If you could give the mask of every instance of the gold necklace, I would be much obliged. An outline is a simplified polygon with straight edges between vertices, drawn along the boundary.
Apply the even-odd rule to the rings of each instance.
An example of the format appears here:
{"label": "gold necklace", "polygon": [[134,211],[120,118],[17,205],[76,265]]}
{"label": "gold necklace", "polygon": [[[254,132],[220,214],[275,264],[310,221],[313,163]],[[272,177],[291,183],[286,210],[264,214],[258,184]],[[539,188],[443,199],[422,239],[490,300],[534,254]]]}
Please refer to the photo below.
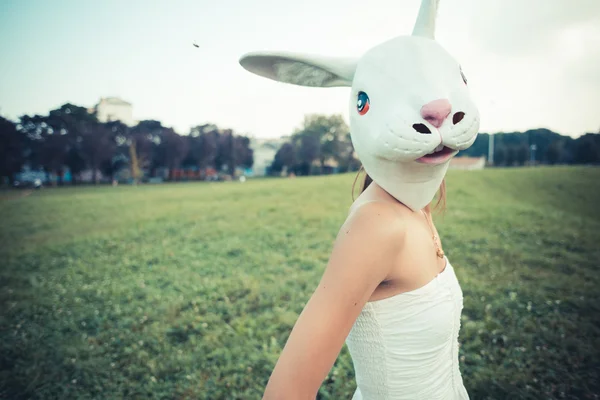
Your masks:
{"label": "gold necklace", "polygon": [[434,243],[436,247],[436,251],[437,257],[442,258],[444,258],[445,254],[444,252],[438,244],[438,238],[433,228],[433,224],[428,217],[426,213],[422,210],[421,210],[426,219],[432,234],[432,238]]}

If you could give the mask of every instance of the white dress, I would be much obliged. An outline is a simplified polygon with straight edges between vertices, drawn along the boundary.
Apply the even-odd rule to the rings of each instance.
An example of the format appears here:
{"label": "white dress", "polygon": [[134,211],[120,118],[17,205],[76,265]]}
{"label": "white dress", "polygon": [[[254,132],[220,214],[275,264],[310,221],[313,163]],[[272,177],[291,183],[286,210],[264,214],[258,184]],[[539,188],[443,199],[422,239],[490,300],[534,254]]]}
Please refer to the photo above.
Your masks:
{"label": "white dress", "polygon": [[346,340],[354,365],[357,387],[353,400],[465,400],[470,399],[463,383],[458,364],[458,337],[461,313],[463,306],[463,294],[453,269],[446,258],[446,268],[426,285],[415,290],[399,294],[389,298],[367,303],[361,312]]}

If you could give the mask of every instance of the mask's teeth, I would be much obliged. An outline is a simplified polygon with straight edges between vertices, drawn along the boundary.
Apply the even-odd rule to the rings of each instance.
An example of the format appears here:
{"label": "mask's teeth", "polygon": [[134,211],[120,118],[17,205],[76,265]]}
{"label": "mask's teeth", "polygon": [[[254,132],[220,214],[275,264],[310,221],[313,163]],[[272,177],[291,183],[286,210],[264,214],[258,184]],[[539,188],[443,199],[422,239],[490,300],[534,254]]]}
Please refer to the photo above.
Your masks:
{"label": "mask's teeth", "polygon": [[437,152],[441,151],[444,147],[444,146],[445,145],[441,144],[437,146],[435,150],[435,152]]}

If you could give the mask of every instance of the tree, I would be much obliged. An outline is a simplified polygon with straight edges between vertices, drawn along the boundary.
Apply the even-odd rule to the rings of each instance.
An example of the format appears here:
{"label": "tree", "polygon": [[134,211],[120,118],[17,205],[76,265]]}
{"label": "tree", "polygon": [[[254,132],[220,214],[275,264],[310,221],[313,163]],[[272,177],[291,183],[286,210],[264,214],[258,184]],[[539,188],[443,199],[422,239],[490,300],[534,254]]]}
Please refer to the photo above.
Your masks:
{"label": "tree", "polygon": [[187,140],[178,134],[171,128],[163,129],[161,140],[159,147],[160,150],[157,162],[169,169],[169,179],[174,180],[174,173],[175,169],[180,167],[183,160],[187,155],[189,149]]}
{"label": "tree", "polygon": [[81,162],[82,158],[88,167],[92,170],[94,183],[99,181],[98,172],[102,164],[113,156],[116,145],[111,131],[109,127],[99,122],[94,114],[90,114],[86,108],[67,103],[59,108],[49,112],[48,123],[54,131],[61,132],[67,139],[67,147],[64,161],[70,168],[74,177],[82,170]]}
{"label": "tree", "polygon": [[518,165],[523,165],[526,163],[529,156],[529,149],[528,144],[524,143],[516,147],[515,153],[515,157]]}
{"label": "tree", "polygon": [[117,153],[110,159],[106,160],[102,163],[100,167],[103,174],[109,177],[110,181],[113,181],[115,178],[115,174],[121,170],[129,165],[129,160],[126,154],[129,154],[129,147],[125,148],[126,152],[127,153],[123,153],[121,149],[123,147],[118,147]]}
{"label": "tree", "polygon": [[[312,164],[313,161],[319,160],[321,172],[322,174],[327,160],[334,160],[339,163],[344,157],[344,148],[347,148],[347,143],[345,143],[349,130],[341,115],[331,115],[331,116],[315,114],[305,116],[302,128],[293,134],[293,139],[301,150],[301,163],[305,165]],[[318,144],[318,151],[314,149],[315,139]],[[309,137],[314,139],[303,139]]]}
{"label": "tree", "polygon": [[119,147],[123,146],[127,147],[126,143],[130,136],[130,127],[126,125],[120,121],[111,121],[104,124],[109,131],[114,142]]}
{"label": "tree", "polygon": [[349,131],[344,137],[344,139],[340,142],[339,151],[337,158],[339,163],[339,171],[342,172],[356,171],[360,169],[361,163],[355,155],[355,152],[350,133]]}
{"label": "tree", "polygon": [[515,162],[516,158],[516,150],[514,146],[507,146],[506,149],[506,165],[509,166],[513,166]]}
{"label": "tree", "polygon": [[290,171],[296,163],[296,150],[293,145],[293,144],[288,142],[283,144],[278,150],[275,155],[271,168],[272,172],[281,173],[281,172],[285,166]]}
{"label": "tree", "polygon": [[234,138],[232,130],[228,129],[222,132],[219,137],[218,144],[218,150],[216,160],[216,164],[218,171],[226,167],[229,175],[233,176],[235,172],[236,161],[235,145]]}
{"label": "tree", "polygon": [[237,166],[241,166],[247,168],[251,168],[254,162],[254,158],[253,151],[250,146],[250,139],[245,136],[236,136],[234,145],[235,149]]}
{"label": "tree", "polygon": [[494,156],[493,160],[495,165],[502,165],[506,162],[507,158],[507,147],[503,144],[500,143],[494,147]]}
{"label": "tree", "polygon": [[63,168],[69,148],[69,141],[67,135],[67,131],[58,127],[55,119],[38,115],[32,116],[23,115],[20,119],[18,129],[25,134],[27,138],[31,140],[31,151],[35,165],[40,165],[48,175],[51,173],[57,176],[59,184],[62,184]]}
{"label": "tree", "polygon": [[319,138],[315,136],[309,135],[303,135],[298,138],[299,142],[298,151],[298,157],[299,164],[298,166],[300,175],[310,175],[312,163],[316,160],[320,158],[320,145]]}
{"label": "tree", "polygon": [[195,163],[201,170],[209,166],[214,166],[218,151],[219,133],[218,128],[212,124],[207,124],[194,127],[190,130],[189,136],[190,140],[188,158],[188,162]]}
{"label": "tree", "polygon": [[[148,168],[152,170],[150,175],[154,174],[154,169],[158,166],[157,157],[158,147],[162,140],[163,130],[168,129],[162,126],[161,122],[154,120],[145,120],[140,122],[129,130],[129,134],[128,145],[130,149],[130,156],[132,175],[135,171],[138,175],[136,179],[141,178],[143,169]],[[132,143],[134,144],[133,148],[135,151],[135,167],[133,164],[133,159],[131,156]]]}
{"label": "tree", "polygon": [[[62,160],[62,164],[69,167],[74,183],[77,176],[85,167],[88,161],[86,156],[82,151],[82,143],[83,135],[87,129],[91,129],[90,125],[94,124],[98,124],[96,117],[88,112],[86,108],[67,103],[56,109],[51,110],[46,118],[48,124],[54,132],[59,132],[64,141],[64,154]],[[60,166],[58,176],[62,181],[62,166]]]}
{"label": "tree", "polygon": [[11,186],[14,182],[14,175],[20,171],[25,162],[25,157],[24,153],[26,148],[26,137],[18,131],[15,124],[11,121],[0,116],[0,178],[7,178]]}
{"label": "tree", "polygon": [[94,183],[97,184],[99,180],[98,173],[103,163],[104,163],[112,158],[116,149],[116,144],[108,127],[102,124],[90,124],[85,127],[82,133],[82,151],[87,161],[88,165],[92,170]]}
{"label": "tree", "polygon": [[562,157],[563,147],[562,142],[556,140],[549,145],[545,153],[545,158],[548,163],[552,165],[557,163]]}
{"label": "tree", "polygon": [[577,144],[575,150],[575,162],[581,164],[592,164],[600,162],[600,135],[588,133],[584,135],[577,139]]}
{"label": "tree", "polygon": [[65,159],[65,163],[69,169],[71,174],[72,184],[76,184],[79,175],[86,167],[86,161],[85,157],[78,146],[71,146],[67,152]]}
{"label": "tree", "polygon": [[217,140],[217,155],[214,161],[216,169],[219,170],[226,167],[229,175],[234,176],[236,168],[240,166],[250,168],[253,164],[253,152],[250,146],[250,139],[243,136],[236,136],[231,129],[225,129],[218,134]]}
{"label": "tree", "polygon": [[110,181],[115,180],[115,174],[129,165],[129,150],[131,138],[130,131],[130,127],[119,121],[111,121],[104,124],[114,145],[114,150],[110,157],[101,162],[100,167],[103,174],[109,177]]}

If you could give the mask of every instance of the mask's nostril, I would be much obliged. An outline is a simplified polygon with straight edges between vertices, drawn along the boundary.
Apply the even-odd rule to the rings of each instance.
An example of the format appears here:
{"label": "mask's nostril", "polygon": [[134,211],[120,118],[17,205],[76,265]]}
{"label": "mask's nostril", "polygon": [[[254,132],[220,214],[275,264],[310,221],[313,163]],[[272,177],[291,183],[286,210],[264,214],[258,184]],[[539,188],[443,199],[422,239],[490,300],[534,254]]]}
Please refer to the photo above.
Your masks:
{"label": "mask's nostril", "polygon": [[430,134],[432,133],[428,127],[425,125],[420,123],[418,124],[414,124],[413,127],[417,132],[424,134]]}
{"label": "mask's nostril", "polygon": [[458,112],[453,115],[453,124],[457,124],[464,118],[465,114],[464,112]]}

